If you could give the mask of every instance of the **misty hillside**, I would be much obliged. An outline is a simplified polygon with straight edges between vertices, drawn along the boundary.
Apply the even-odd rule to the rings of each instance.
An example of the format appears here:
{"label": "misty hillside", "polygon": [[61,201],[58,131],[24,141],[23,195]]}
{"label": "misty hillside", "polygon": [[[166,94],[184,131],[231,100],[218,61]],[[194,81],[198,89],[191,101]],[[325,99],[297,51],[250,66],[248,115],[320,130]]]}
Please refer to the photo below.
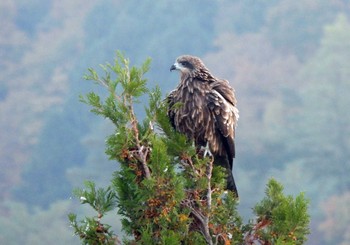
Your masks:
{"label": "misty hillside", "polygon": [[[78,207],[77,201],[71,200],[72,189],[81,185],[85,179],[95,180],[99,185],[106,185],[117,164],[108,160],[104,153],[105,138],[111,131],[111,125],[90,113],[88,107],[79,101],[79,95],[101,88],[82,79],[89,67],[98,67],[100,63],[113,62],[116,50],[120,50],[135,64],[139,65],[150,56],[152,60],[151,71],[146,75],[151,87],[159,85],[164,96],[177,86],[178,75],[168,72],[176,57],[182,54],[192,54],[200,57],[215,76],[227,79],[236,91],[240,113],[237,131],[235,168],[234,173],[240,194],[240,211],[247,219],[251,214],[251,207],[263,194],[267,179],[273,176],[282,183],[290,195],[302,192],[311,200],[311,233],[307,244],[346,244],[350,239],[350,108],[350,1],[303,0],[299,1],[285,0],[188,1],[84,0],[13,1],[3,0],[0,4],[0,189],[0,244],[79,244],[79,239],[72,236],[73,232],[68,226],[67,214]],[[110,216],[116,231],[120,231],[118,217]],[[139,105],[138,117],[143,118],[143,104]]]}

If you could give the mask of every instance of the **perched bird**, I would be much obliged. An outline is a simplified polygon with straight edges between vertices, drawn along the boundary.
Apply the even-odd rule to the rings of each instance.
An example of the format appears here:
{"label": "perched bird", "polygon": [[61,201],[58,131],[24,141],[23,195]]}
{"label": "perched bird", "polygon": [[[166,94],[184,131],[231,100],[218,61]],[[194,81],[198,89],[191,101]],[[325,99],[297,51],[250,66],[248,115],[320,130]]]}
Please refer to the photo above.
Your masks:
{"label": "perched bird", "polygon": [[168,115],[173,126],[177,131],[186,135],[188,139],[193,140],[195,144],[198,148],[205,147],[214,158],[214,164],[219,165],[227,169],[227,189],[233,191],[238,198],[238,194],[232,172],[233,162],[235,155],[235,132],[237,121],[239,116],[234,91],[227,80],[219,79],[212,75],[201,60],[197,57],[188,55],[182,55],[176,59],[175,63],[171,66],[170,71],[176,70],[180,71],[180,81],[176,89],[170,92],[166,99],[169,106],[168,111]]}

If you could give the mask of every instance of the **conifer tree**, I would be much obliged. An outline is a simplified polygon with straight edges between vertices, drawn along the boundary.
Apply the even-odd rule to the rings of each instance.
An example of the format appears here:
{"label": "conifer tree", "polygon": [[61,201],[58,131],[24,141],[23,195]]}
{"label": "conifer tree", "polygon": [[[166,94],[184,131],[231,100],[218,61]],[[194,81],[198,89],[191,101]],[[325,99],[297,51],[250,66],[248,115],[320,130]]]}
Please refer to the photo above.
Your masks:
{"label": "conifer tree", "polygon": [[[166,114],[167,106],[158,87],[149,91],[144,74],[150,69],[150,58],[140,67],[129,67],[129,61],[119,51],[113,64],[101,65],[105,75],[101,76],[93,69],[89,69],[89,74],[84,77],[103,86],[108,90],[109,96],[103,101],[99,95],[93,92],[81,97],[81,101],[91,106],[91,111],[112,121],[116,131],[106,140],[106,154],[120,165],[120,170],[113,173],[113,177],[110,186],[105,189],[96,187],[93,182],[85,182],[85,189],[77,189],[73,192],[80,199],[81,203],[90,205],[97,213],[95,217],[88,217],[78,222],[76,214],[70,214],[69,219],[76,235],[80,237],[82,244],[243,244],[303,244],[309,231],[309,216],[307,212],[308,202],[302,193],[295,198],[283,195],[283,186],[272,178],[267,185],[266,197],[252,209],[257,218],[245,225],[237,211],[238,202],[232,193],[225,190],[225,170],[218,166],[214,166],[212,158],[203,156],[185,136],[174,131]],[[108,224],[103,224],[102,219],[105,214],[112,211],[122,215],[122,225],[126,236],[122,238],[116,235]],[[141,103],[140,97],[148,94],[149,102],[145,107],[146,117],[141,121],[136,115],[134,108],[136,103]]]}

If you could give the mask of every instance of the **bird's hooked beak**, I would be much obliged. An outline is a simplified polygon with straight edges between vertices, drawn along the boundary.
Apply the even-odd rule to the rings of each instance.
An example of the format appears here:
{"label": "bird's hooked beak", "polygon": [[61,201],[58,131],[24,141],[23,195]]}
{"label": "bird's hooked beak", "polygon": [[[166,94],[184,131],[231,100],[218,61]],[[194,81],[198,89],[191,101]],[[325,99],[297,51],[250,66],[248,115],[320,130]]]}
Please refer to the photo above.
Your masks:
{"label": "bird's hooked beak", "polygon": [[177,70],[180,68],[178,63],[177,62],[175,63],[170,67],[170,71]]}

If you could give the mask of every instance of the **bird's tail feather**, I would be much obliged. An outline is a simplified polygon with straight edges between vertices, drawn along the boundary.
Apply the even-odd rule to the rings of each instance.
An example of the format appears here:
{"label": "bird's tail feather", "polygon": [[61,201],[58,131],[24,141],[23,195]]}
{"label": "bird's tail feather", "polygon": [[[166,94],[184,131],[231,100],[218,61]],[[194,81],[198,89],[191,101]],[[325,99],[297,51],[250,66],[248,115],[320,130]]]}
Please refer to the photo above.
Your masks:
{"label": "bird's tail feather", "polygon": [[231,191],[235,194],[236,198],[238,198],[239,197],[234,178],[231,170],[227,169],[228,170],[227,181],[227,189]]}
{"label": "bird's tail feather", "polygon": [[215,155],[214,158],[214,164],[217,165],[224,167],[227,171],[227,185],[226,189],[232,191],[235,195],[237,199],[238,197],[238,193],[235,182],[232,172],[231,165],[232,167],[232,162],[229,161],[227,157],[228,156],[223,156]]}

